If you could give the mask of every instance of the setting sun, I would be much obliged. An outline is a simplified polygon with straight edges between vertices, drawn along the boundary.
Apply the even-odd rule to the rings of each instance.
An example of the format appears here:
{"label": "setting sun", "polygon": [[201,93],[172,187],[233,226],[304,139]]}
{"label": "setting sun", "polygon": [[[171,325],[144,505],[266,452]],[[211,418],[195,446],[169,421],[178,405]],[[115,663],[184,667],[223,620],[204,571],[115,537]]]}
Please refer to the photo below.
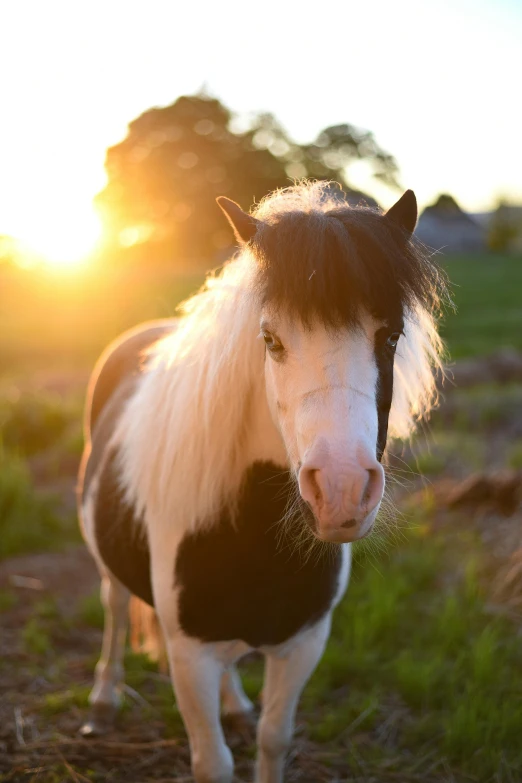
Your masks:
{"label": "setting sun", "polygon": [[60,219],[43,214],[31,222],[31,230],[17,243],[19,255],[28,260],[36,259],[50,266],[66,269],[78,266],[91,254],[100,238],[101,234],[101,227],[99,219],[91,208],[78,213],[72,209],[69,213],[63,209],[56,209]]}

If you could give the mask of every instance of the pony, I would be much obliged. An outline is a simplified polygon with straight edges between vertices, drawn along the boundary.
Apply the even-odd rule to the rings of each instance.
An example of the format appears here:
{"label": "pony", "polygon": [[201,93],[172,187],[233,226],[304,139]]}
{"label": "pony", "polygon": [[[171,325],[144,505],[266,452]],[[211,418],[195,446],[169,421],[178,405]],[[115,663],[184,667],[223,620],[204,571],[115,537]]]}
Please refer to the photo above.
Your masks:
{"label": "pony", "polygon": [[254,713],[234,665],[253,649],[265,655],[265,675],[257,734],[256,783],[281,783],[300,693],[319,661],[329,635],[333,610],[344,594],[349,579],[351,543],[371,533],[383,497],[385,478],[382,460],[388,438],[406,438],[434,404],[441,349],[436,323],[444,292],[443,274],[411,237],[418,217],[415,194],[409,189],[387,213],[366,207],[350,207],[332,183],[304,182],[267,196],[250,215],[225,196],[217,200],[234,230],[239,249],[218,274],[210,274],[202,290],[183,304],[179,318],[147,323],[123,335],[101,356],[90,383],[86,416],[86,444],[80,476],[79,511],[84,538],[100,570],[105,622],[102,650],[90,696],[91,714],[82,731],[86,736],[109,729],[119,702],[124,675],[122,665],[130,595],[154,612],[158,623],[148,622],[148,645],[163,639],[176,698],[189,739],[195,783],[232,783],[233,759],[225,738],[219,713],[245,720]]}

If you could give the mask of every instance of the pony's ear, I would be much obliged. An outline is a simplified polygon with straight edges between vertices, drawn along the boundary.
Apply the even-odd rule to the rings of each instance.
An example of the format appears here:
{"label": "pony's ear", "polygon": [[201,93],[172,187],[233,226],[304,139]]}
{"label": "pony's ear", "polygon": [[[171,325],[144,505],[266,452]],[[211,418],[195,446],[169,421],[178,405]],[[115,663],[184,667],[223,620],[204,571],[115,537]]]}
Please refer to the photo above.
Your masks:
{"label": "pony's ear", "polygon": [[243,211],[239,205],[227,197],[221,196],[216,199],[218,204],[225,214],[233,229],[237,240],[241,244],[247,243],[254,237],[261,222]]}
{"label": "pony's ear", "polygon": [[385,215],[386,219],[394,222],[411,235],[415,228],[417,221],[417,202],[415,194],[412,190],[406,190],[399,200],[391,207]]}

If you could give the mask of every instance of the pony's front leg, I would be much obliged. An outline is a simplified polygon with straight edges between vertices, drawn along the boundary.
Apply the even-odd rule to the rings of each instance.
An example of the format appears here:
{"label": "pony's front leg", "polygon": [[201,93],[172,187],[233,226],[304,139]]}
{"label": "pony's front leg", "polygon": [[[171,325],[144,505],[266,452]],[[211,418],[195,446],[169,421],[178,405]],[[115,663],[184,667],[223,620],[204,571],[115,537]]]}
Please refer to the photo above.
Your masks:
{"label": "pony's front leg", "polygon": [[223,663],[214,655],[212,646],[184,637],[179,636],[167,641],[171,672],[177,703],[183,719],[190,743],[192,770],[196,783],[231,783],[233,776],[233,761],[231,752],[226,744],[220,720],[220,685],[224,669]]}
{"label": "pony's front leg", "polygon": [[101,599],[104,609],[104,630],[101,655],[95,670],[95,682],[89,698],[91,709],[90,717],[80,730],[85,737],[105,733],[110,730],[121,699],[121,689],[123,682],[123,662],[128,616],[129,591],[112,575],[106,573],[102,575],[101,590]]}
{"label": "pony's front leg", "polygon": [[329,634],[331,618],[328,614],[322,621],[296,641],[287,653],[269,653],[266,657],[266,671],[263,692],[263,705],[257,733],[258,755],[256,770],[256,783],[282,783],[286,756],[294,731],[295,715],[300,695],[321,657]]}

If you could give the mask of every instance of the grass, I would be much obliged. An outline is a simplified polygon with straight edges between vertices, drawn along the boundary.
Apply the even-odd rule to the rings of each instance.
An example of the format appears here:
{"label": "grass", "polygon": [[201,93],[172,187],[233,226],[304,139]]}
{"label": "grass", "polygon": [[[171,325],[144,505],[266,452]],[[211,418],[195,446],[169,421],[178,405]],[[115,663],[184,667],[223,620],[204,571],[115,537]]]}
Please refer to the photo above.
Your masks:
{"label": "grass", "polygon": [[23,552],[49,549],[78,538],[74,525],[65,521],[58,511],[58,502],[56,498],[37,492],[34,487],[26,461],[15,454],[9,452],[0,444],[0,559]]}
{"label": "grass", "polygon": [[[508,425],[522,408],[522,387],[518,384],[511,384],[501,385],[489,383],[481,383],[471,388],[465,389],[455,389],[451,391],[451,409],[443,411],[445,424],[450,424],[452,429],[464,432],[469,431],[483,431],[501,425]],[[438,413],[433,416],[433,423],[436,427],[439,420]]]}
{"label": "grass", "polygon": [[[406,541],[375,569],[368,563],[358,563],[348,594],[336,614],[331,642],[307,690],[304,705],[313,714],[312,737],[318,741],[344,743],[347,726],[361,718],[356,730],[369,733],[365,751],[369,760],[382,756],[383,749],[377,738],[391,710],[397,711],[396,743],[389,751],[390,758],[398,749],[421,758],[430,748],[452,765],[479,780],[492,780],[505,760],[516,768],[522,768],[522,749],[517,738],[522,724],[522,660],[517,637],[508,621],[487,614],[476,561],[468,552],[477,550],[477,544],[465,536],[428,537],[420,529],[409,534]],[[450,570],[453,579],[446,584],[443,569]]]}
{"label": "grass", "polygon": [[71,453],[81,453],[78,444],[78,434],[81,435],[81,428],[83,400],[76,395],[58,393],[40,389],[21,392],[15,384],[7,384],[0,397],[0,429],[5,447],[25,456],[31,456],[48,449],[62,445]]}
{"label": "grass", "polygon": [[21,632],[22,644],[26,652],[32,654],[40,656],[45,656],[52,651],[53,647],[52,638],[54,633],[59,631],[63,632],[63,627],[66,625],[61,617],[56,601],[51,595],[36,601],[32,609],[32,616],[29,618]]}
{"label": "grass", "polygon": [[104,623],[104,612],[99,595],[99,590],[96,590],[94,593],[82,599],[79,603],[77,611],[77,617],[80,623],[95,628],[103,629]]}
{"label": "grass", "polygon": [[45,620],[54,620],[58,619],[60,615],[56,601],[52,596],[48,596],[34,603],[33,612],[39,618]]}
{"label": "grass", "polygon": [[5,589],[0,589],[0,612],[8,611],[18,604],[18,597],[13,590]]}
{"label": "grass", "polygon": [[467,472],[481,469],[485,463],[485,445],[483,439],[477,433],[456,431],[451,428],[434,430],[428,438],[421,436],[413,441],[411,457],[406,461],[410,468],[423,476],[432,477],[441,473],[448,467],[458,468]]}
{"label": "grass", "polygon": [[453,297],[458,311],[454,314],[449,314],[442,328],[442,333],[448,345],[451,355],[455,359],[464,357],[484,355],[498,351],[501,347],[513,347],[522,351],[522,309],[520,305],[520,292],[522,288],[522,258],[492,255],[488,256],[455,256],[441,259],[452,284]]}
{"label": "grass", "polygon": [[51,639],[46,626],[39,618],[31,618],[26,624],[22,632],[23,645],[26,652],[41,656],[45,655],[51,651]]}
{"label": "grass", "polygon": [[522,470],[522,440],[518,440],[509,447],[507,460],[510,467],[518,470]]}
{"label": "grass", "polygon": [[46,716],[56,715],[68,711],[75,706],[80,708],[86,711],[88,704],[88,699],[90,688],[86,686],[73,686],[64,691],[60,691],[47,694],[44,698],[42,712]]}
{"label": "grass", "polygon": [[69,478],[73,488],[83,441],[82,432],[81,399],[77,392],[54,393],[43,390],[21,390],[18,385],[4,379],[0,385],[0,559],[16,554],[54,548],[79,539],[78,526],[70,505],[66,506],[57,490],[53,490],[53,484],[61,491],[64,479]]}

